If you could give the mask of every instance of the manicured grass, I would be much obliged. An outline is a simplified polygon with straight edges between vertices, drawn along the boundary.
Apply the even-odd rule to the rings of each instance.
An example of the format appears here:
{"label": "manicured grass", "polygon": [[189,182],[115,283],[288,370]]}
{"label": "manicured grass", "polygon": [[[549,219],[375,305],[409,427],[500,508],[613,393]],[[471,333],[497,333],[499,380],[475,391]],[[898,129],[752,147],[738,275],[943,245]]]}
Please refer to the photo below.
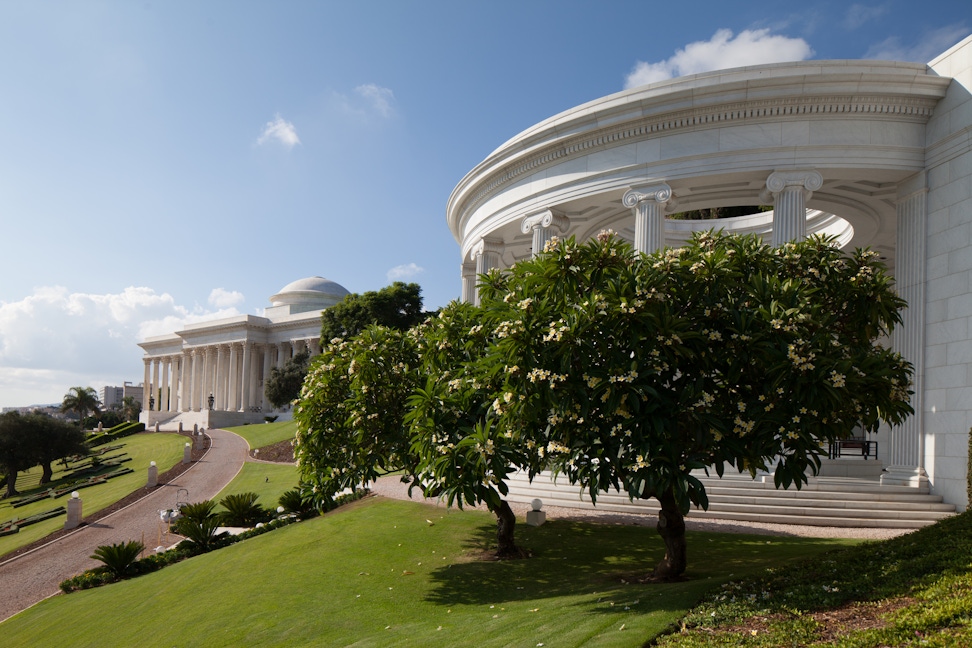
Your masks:
{"label": "manicured grass", "polygon": [[253,492],[259,495],[258,503],[266,509],[275,510],[278,505],[278,499],[283,493],[296,487],[298,482],[298,471],[296,466],[285,464],[272,464],[253,462],[247,462],[233,481],[229,484],[213,499],[217,501],[230,494]]}
{"label": "manicured grass", "polygon": [[[149,461],[156,461],[160,473],[170,468],[182,459],[186,437],[173,434],[140,433],[120,440],[110,445],[124,445],[122,449],[109,452],[109,456],[125,452],[132,460],[121,465],[130,468],[135,472],[110,479],[103,484],[89,487],[79,491],[83,504],[83,515],[88,516],[119,500],[146,484]],[[0,557],[62,528],[66,517],[62,515],[23,528],[19,533],[0,538]],[[45,499],[14,509],[8,500],[0,500],[0,521],[6,521],[16,517],[24,517],[51,509],[66,504],[69,494],[57,499]],[[55,486],[64,474],[63,465],[58,462],[54,466],[53,480],[51,484],[39,485],[41,470],[39,466],[19,474],[17,489],[24,495]]]}
{"label": "manicured grass", "polygon": [[491,515],[375,498],[350,505],[317,519],[289,526],[130,581],[47,600],[0,625],[0,634],[9,645],[140,646],[149,637],[164,638],[165,646],[385,646],[405,644],[419,646],[639,646],[675,622],[708,591],[730,578],[780,566],[798,557],[811,556],[846,541],[691,533],[688,582],[650,586],[633,581],[663,555],[663,547],[652,528],[553,521],[539,528],[517,525],[517,542],[535,552],[531,559],[499,562],[479,560],[494,538],[495,522]]}
{"label": "manicured grass", "polygon": [[243,437],[248,443],[251,449],[262,448],[286,440],[291,440],[295,438],[297,429],[295,421],[283,421],[273,423],[257,424],[226,428],[226,429]]}
{"label": "manicured grass", "polygon": [[827,555],[753,578],[730,583],[691,612],[686,619],[688,631],[665,637],[659,645],[684,647],[809,645],[825,639],[828,645],[851,647],[906,646],[972,646],[972,514],[968,512],[907,535]]}

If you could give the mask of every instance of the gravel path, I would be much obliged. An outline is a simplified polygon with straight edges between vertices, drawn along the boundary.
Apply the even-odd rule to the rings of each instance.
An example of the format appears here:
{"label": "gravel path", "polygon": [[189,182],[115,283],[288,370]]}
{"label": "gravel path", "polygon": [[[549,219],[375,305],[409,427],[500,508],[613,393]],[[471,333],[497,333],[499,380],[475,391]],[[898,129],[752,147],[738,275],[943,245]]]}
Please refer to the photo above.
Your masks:
{"label": "gravel path", "polygon": [[187,471],[140,500],[93,523],[81,526],[76,531],[0,564],[0,581],[3,587],[3,595],[0,599],[0,622],[58,592],[60,582],[100,563],[89,557],[97,546],[142,539],[150,550],[158,544],[160,530],[159,511],[175,507],[180,488],[188,491],[188,501],[199,501],[212,498],[230,482],[241,469],[247,457],[248,445],[242,437],[224,430],[208,430],[212,445],[208,452]]}
{"label": "gravel path", "polygon": [[[829,538],[848,538],[881,540],[909,533],[914,530],[905,529],[826,527],[722,520],[693,520],[690,513],[686,518],[686,529],[695,530],[766,535]],[[570,519],[610,524],[653,526],[657,525],[657,516],[652,514],[634,514],[599,511],[595,509],[546,506],[542,507],[548,519]],[[445,508],[445,503],[434,500],[425,500],[417,489],[412,492],[415,497],[410,498],[407,491],[408,487],[396,476],[386,476],[371,484],[371,491],[376,494],[396,499],[423,501]],[[525,520],[526,512],[531,509],[528,504],[511,502],[511,506],[519,521]]]}

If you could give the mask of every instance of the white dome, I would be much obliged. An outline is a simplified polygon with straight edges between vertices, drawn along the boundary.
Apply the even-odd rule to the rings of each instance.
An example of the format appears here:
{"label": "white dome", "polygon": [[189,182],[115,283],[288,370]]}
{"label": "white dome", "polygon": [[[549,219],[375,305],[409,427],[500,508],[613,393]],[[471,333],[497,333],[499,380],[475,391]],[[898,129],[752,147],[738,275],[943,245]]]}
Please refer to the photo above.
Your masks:
{"label": "white dome", "polygon": [[292,308],[290,312],[300,312],[325,308],[332,306],[342,300],[350,292],[341,285],[320,276],[314,276],[297,280],[286,285],[270,298],[272,306],[299,306],[299,308]]}

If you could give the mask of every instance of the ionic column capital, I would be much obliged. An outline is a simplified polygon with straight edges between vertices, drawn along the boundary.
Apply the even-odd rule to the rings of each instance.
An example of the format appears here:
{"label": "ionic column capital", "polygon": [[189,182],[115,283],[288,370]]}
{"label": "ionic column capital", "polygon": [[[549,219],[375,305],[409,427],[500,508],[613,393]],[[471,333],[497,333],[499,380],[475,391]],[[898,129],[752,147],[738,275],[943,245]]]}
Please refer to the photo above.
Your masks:
{"label": "ionic column capital", "polygon": [[805,200],[809,199],[811,194],[822,187],[823,179],[820,173],[812,169],[805,169],[801,170],[795,170],[775,171],[768,176],[765,188],[760,195],[761,201],[767,204],[772,204],[781,192],[799,190],[803,192]]}
{"label": "ionic column capital", "polygon": [[636,187],[632,187],[623,195],[622,202],[626,207],[635,208],[644,203],[655,203],[666,211],[671,211],[677,204],[677,197],[673,192],[672,188],[665,182],[660,182]]}
{"label": "ionic column capital", "polygon": [[477,243],[470,251],[470,259],[474,261],[481,257],[494,254],[501,255],[504,250],[504,244],[501,238],[483,237]]}
{"label": "ionic column capital", "polygon": [[566,231],[569,227],[571,221],[562,213],[552,209],[546,209],[542,211],[525,217],[521,222],[521,232],[527,234],[537,229],[544,228],[555,228],[562,232]]}

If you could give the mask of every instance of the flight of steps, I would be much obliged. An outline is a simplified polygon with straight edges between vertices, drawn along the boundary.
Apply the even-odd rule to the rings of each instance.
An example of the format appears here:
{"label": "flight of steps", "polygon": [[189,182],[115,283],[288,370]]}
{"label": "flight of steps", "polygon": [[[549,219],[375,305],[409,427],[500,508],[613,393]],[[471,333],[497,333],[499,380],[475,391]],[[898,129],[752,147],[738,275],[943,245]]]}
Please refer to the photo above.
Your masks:
{"label": "flight of steps", "polygon": [[[709,498],[709,510],[693,509],[689,514],[689,519],[715,519],[820,526],[886,528],[917,528],[930,525],[955,513],[955,507],[942,502],[941,496],[931,495],[927,488],[881,485],[876,479],[855,477],[814,477],[798,491],[793,487],[787,490],[776,489],[770,476],[755,481],[747,475],[727,475],[721,479],[702,474],[697,475],[703,483]],[[541,499],[545,506],[592,508],[589,497],[562,478],[555,484],[547,473],[542,473],[530,484],[525,474],[517,473],[507,480],[510,489],[508,501],[528,503],[535,498]],[[659,506],[656,500],[632,500],[622,493],[600,493],[597,499],[596,510],[631,513],[657,513]]]}

